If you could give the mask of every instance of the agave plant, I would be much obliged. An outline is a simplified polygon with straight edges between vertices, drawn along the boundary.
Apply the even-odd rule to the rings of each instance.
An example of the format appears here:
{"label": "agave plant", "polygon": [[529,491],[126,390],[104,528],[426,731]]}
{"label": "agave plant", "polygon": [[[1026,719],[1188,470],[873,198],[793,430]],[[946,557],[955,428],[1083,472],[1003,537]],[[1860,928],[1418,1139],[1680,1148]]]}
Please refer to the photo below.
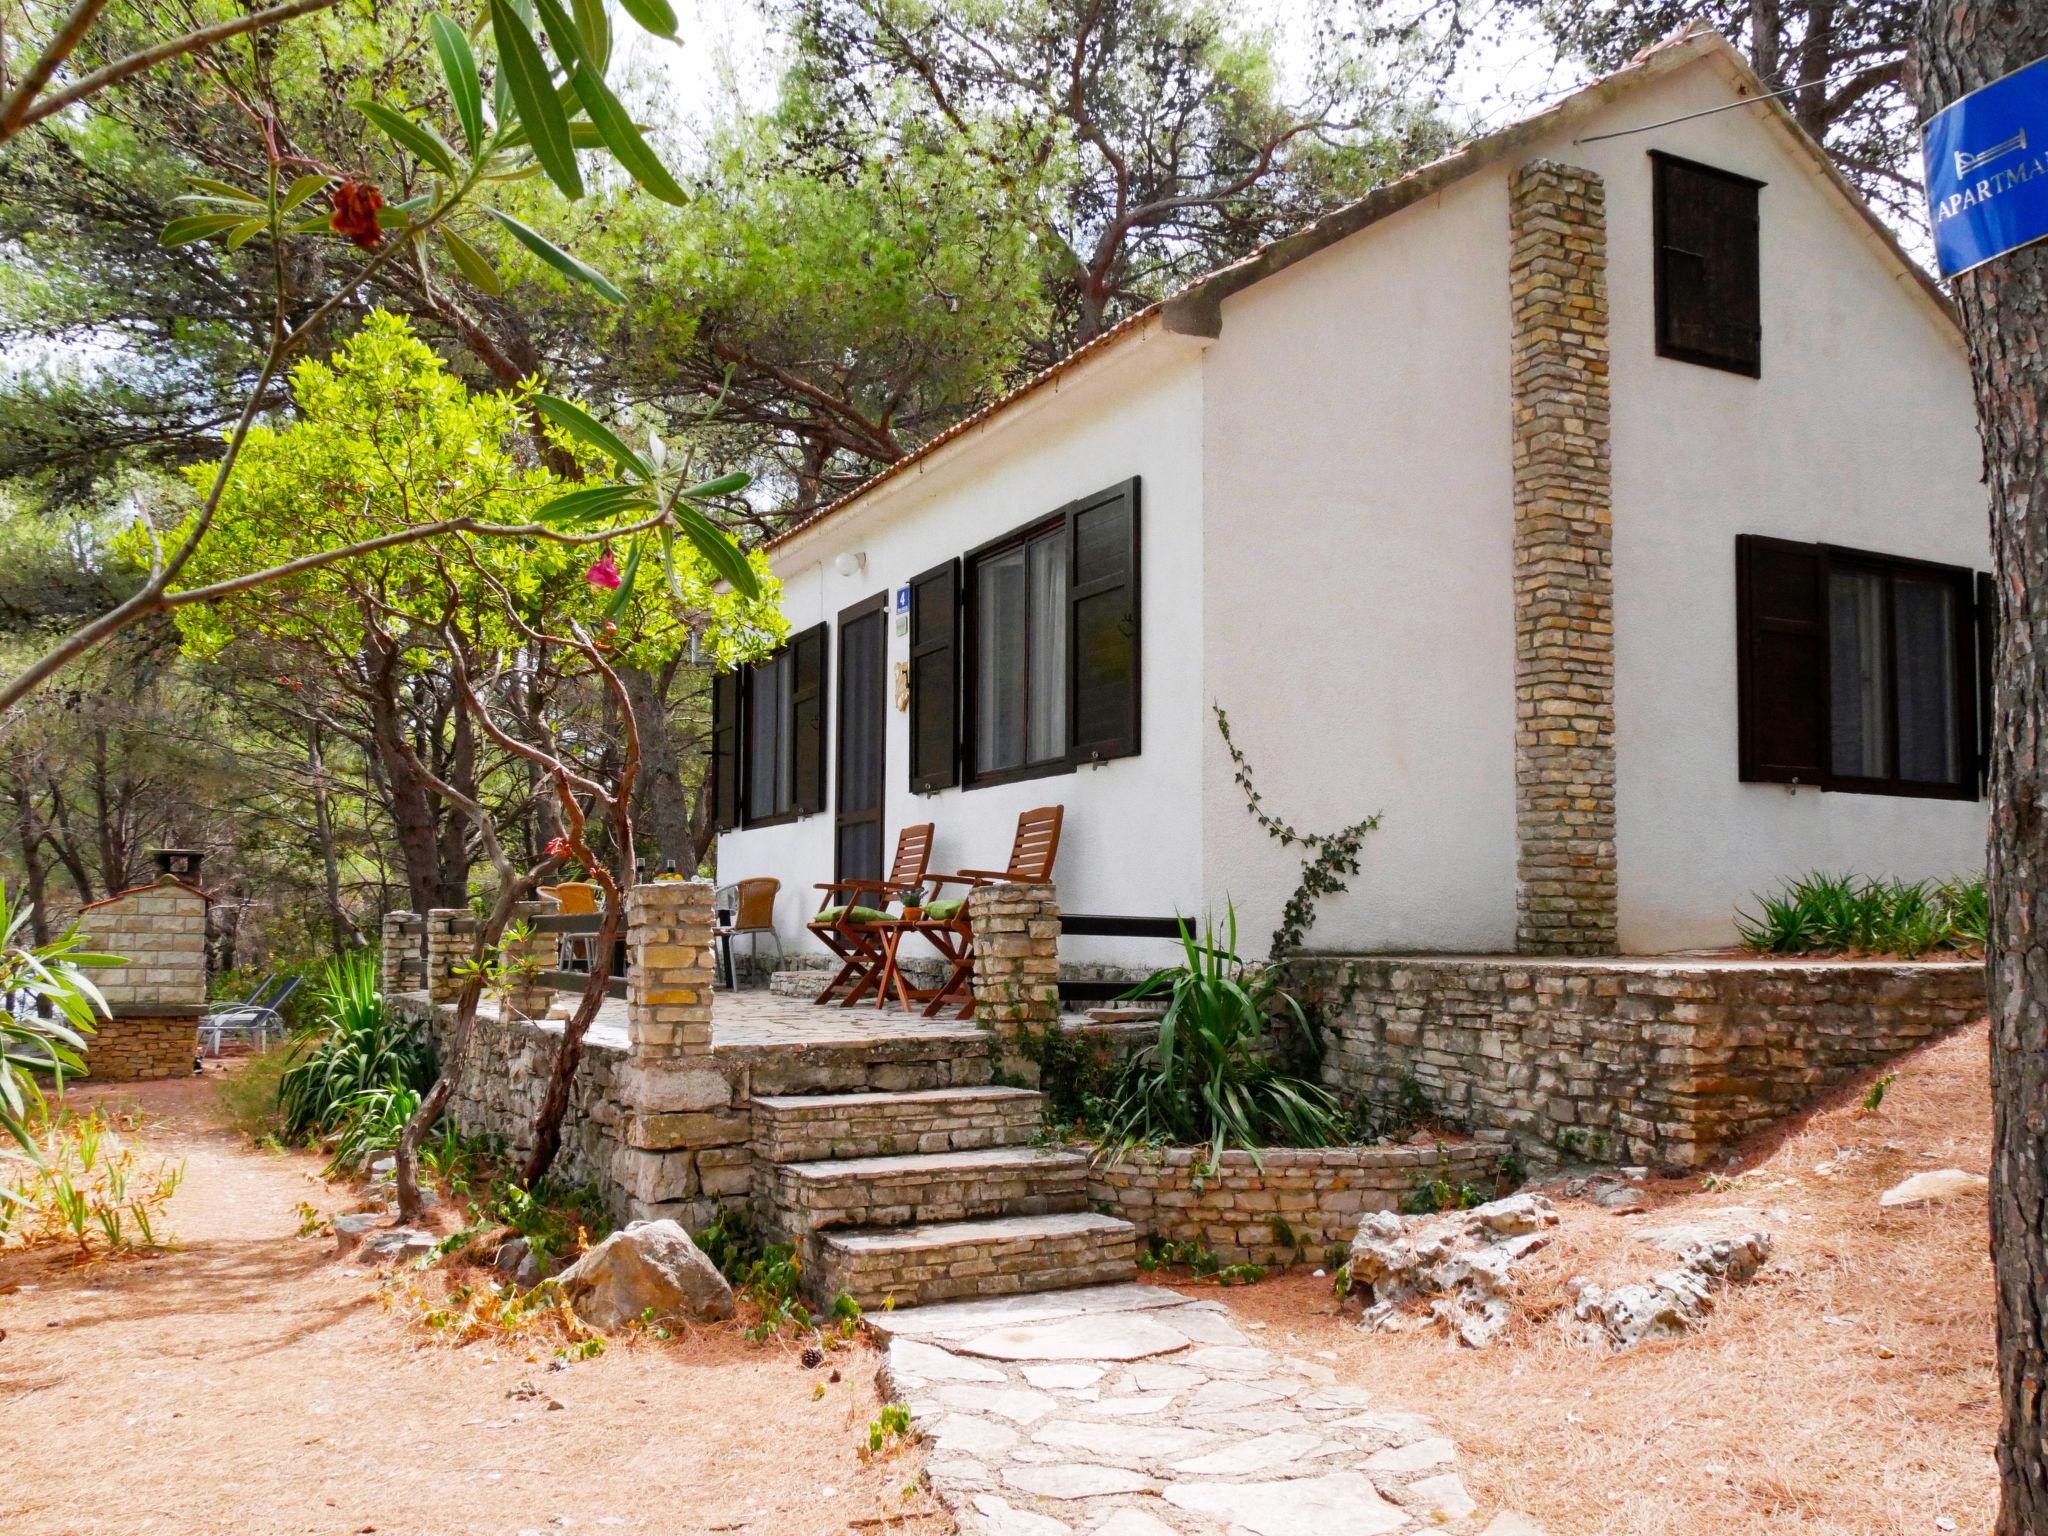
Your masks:
{"label": "agave plant", "polygon": [[1312,1024],[1297,1000],[1281,988],[1274,969],[1249,966],[1236,952],[1237,924],[1233,906],[1220,938],[1213,922],[1206,922],[1199,943],[1186,922],[1181,925],[1183,964],[1157,972],[1126,995],[1128,999],[1166,998],[1157,1041],[1135,1054],[1118,1075],[1108,1096],[1100,1155],[1113,1159],[1142,1141],[1208,1146],[1212,1162],[1225,1148],[1323,1147],[1343,1140],[1346,1120],[1338,1102],[1320,1086],[1285,1072],[1274,1060],[1269,1044],[1275,1019],[1314,1041]]}
{"label": "agave plant", "polygon": [[378,988],[376,958],[367,951],[327,963],[316,998],[316,1023],[292,1042],[292,1063],[279,1080],[278,1101],[285,1136],[291,1140],[334,1131],[369,1109],[366,1094],[385,1110],[398,1090],[422,1094],[435,1076],[434,1053],[419,1027],[390,1011]]}
{"label": "agave plant", "polygon": [[75,923],[48,944],[34,945],[24,938],[33,913],[29,902],[14,899],[0,880],[0,1127],[34,1159],[39,1153],[30,1129],[30,1116],[44,1111],[41,1077],[47,1073],[52,1087],[60,1091],[65,1073],[84,1074],[85,1036],[93,1032],[95,1017],[107,1013],[105,1000],[84,972],[88,968],[121,964],[120,958],[88,951]]}

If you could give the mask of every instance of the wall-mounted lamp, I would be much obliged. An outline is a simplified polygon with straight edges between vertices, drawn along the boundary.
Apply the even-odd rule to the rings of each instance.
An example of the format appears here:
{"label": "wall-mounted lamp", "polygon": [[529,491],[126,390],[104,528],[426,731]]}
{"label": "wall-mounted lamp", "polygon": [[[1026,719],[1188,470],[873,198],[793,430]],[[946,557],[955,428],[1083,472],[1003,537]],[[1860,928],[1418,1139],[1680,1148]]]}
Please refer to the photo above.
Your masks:
{"label": "wall-mounted lamp", "polygon": [[865,571],[866,559],[864,552],[847,551],[839,554],[834,561],[834,568],[838,575],[845,578],[851,578]]}

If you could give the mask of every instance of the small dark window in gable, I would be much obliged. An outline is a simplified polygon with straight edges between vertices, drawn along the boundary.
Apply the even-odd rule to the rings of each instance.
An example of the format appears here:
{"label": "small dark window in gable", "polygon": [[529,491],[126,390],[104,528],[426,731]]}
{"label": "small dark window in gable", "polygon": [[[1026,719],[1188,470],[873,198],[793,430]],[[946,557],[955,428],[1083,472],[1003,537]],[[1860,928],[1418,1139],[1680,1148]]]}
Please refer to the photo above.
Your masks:
{"label": "small dark window in gable", "polygon": [[1658,355],[1756,377],[1761,371],[1759,181],[1652,150],[1656,339]]}

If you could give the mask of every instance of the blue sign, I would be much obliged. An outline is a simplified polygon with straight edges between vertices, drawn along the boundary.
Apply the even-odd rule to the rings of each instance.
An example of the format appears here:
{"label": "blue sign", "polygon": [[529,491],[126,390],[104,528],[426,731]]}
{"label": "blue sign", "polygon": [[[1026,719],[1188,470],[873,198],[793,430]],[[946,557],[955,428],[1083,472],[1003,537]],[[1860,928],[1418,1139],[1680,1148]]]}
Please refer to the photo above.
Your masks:
{"label": "blue sign", "polygon": [[2048,238],[2048,58],[2041,59],[1958,100],[1930,119],[1923,132],[1923,160],[1937,264],[1943,276],[1952,277],[2030,243]]}

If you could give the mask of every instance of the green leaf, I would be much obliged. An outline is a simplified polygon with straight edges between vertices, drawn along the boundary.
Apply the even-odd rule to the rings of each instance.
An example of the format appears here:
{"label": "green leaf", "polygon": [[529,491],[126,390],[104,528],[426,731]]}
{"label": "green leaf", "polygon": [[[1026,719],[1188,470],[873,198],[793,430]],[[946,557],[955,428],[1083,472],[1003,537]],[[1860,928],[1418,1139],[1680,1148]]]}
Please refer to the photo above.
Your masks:
{"label": "green leaf", "polygon": [[551,75],[532,34],[506,0],[490,0],[492,23],[499,55],[500,77],[506,81],[518,117],[544,169],[565,197],[576,201],[584,192],[569,135],[568,119],[555,92]]}
{"label": "green leaf", "polygon": [[[585,59],[578,64],[571,78],[592,124],[597,128],[617,162],[651,195],[672,205],[685,206],[689,198],[634,125],[619,101]],[[555,0],[543,0],[544,6]]]}
{"label": "green leaf", "polygon": [[294,180],[286,191],[279,205],[280,216],[292,212],[316,192],[324,188],[331,178],[323,174],[306,174]]}
{"label": "green leaf", "polygon": [[623,304],[627,298],[610,280],[590,266],[554,244],[511,215],[493,208],[487,210],[523,245],[537,257],[572,279],[587,284],[611,302]]}
{"label": "green leaf", "polygon": [[621,0],[622,8],[644,29],[659,36],[674,38],[678,27],[677,16],[667,0]]}
{"label": "green leaf", "polygon": [[244,223],[246,215],[238,213],[209,213],[187,215],[171,221],[162,231],[159,238],[161,247],[172,248],[207,239]]}
{"label": "green leaf", "polygon": [[458,158],[452,148],[434,131],[375,101],[362,100],[354,103],[356,110],[368,118],[389,137],[416,157],[451,179],[458,177]]}
{"label": "green leaf", "polygon": [[467,281],[484,293],[496,295],[502,292],[502,280],[488,258],[465,239],[444,224],[438,227],[438,232],[452,259]]}
{"label": "green leaf", "polygon": [[639,488],[606,485],[578,489],[556,497],[534,514],[535,521],[552,524],[573,525],[603,520],[631,511],[651,511],[654,505]]}
{"label": "green leaf", "polygon": [[479,75],[473,51],[466,35],[454,21],[438,11],[430,19],[430,28],[457,117],[462,127],[466,142],[472,154],[480,152],[485,141],[485,131]]}
{"label": "green leaf", "polygon": [[266,228],[268,223],[267,217],[248,219],[229,232],[225,247],[230,250],[237,250],[256,234]]}
{"label": "green leaf", "polygon": [[[587,150],[602,150],[608,147],[604,136],[593,123],[579,117],[569,123],[569,138],[573,148]],[[504,148],[511,149],[526,146],[529,141],[522,125],[515,122],[503,135],[501,141]]]}
{"label": "green leaf", "polygon": [[707,499],[731,494],[743,489],[751,483],[752,475],[743,471],[735,471],[720,477],[685,488],[678,494],[685,499]]}
{"label": "green leaf", "polygon": [[621,576],[621,584],[613,594],[603,610],[603,618],[607,623],[615,622],[623,615],[631,601],[635,589],[645,541],[644,535],[636,535],[633,540]]}
{"label": "green leaf", "polygon": [[712,566],[719,576],[743,596],[753,599],[760,595],[758,578],[750,565],[731,538],[693,508],[679,503],[672,507],[672,514],[679,528]]}
{"label": "green leaf", "polygon": [[534,406],[550,421],[574,438],[604,454],[623,470],[645,481],[653,481],[654,473],[648,462],[607,426],[570,401],[540,392],[533,397]]}
{"label": "green leaf", "polygon": [[609,17],[604,0],[572,0],[572,8],[578,30],[584,40],[584,57],[593,61],[600,74],[608,67],[612,43]]}
{"label": "green leaf", "polygon": [[199,177],[190,177],[187,184],[202,192],[244,203],[263,205],[264,199],[233,185],[214,179]]}

